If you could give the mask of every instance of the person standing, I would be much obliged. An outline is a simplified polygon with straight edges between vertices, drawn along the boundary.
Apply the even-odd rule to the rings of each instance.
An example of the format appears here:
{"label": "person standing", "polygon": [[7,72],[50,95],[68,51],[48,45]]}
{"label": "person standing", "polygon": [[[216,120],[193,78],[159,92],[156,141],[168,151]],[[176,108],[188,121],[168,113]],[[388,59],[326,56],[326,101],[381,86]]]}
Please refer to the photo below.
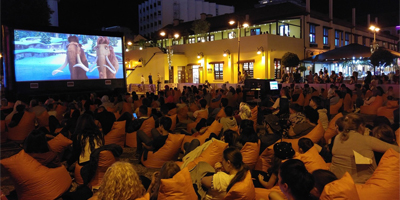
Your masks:
{"label": "person standing", "polygon": [[145,84],[145,79],[142,73],[141,79],[142,91],[146,90],[145,89],[144,82]]}
{"label": "person standing", "polygon": [[149,84],[153,84],[153,82],[152,77],[151,72],[148,77],[149,83]]}
{"label": "person standing", "polygon": [[161,79],[159,72],[157,75],[157,91],[161,90],[160,89]]}

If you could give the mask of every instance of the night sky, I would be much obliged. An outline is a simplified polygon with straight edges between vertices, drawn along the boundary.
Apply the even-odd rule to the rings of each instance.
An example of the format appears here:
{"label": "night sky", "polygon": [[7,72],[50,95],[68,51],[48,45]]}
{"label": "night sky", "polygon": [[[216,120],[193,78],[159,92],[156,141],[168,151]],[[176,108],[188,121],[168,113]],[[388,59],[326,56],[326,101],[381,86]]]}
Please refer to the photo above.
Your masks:
{"label": "night sky", "polygon": [[[145,0],[113,0],[108,3],[102,3],[105,1],[91,0],[59,0],[59,26],[63,28],[80,29],[95,30],[99,30],[103,27],[116,26],[124,26],[130,28],[136,35],[138,31],[138,5]],[[334,17],[346,19],[351,22],[352,7],[356,7],[357,19],[357,24],[366,26],[367,22],[367,14],[371,13],[371,21],[374,21],[375,17],[378,16],[381,27],[399,25],[399,0],[334,0]],[[243,0],[239,1],[225,0],[204,0],[206,1],[226,5],[234,5],[236,11],[251,9],[259,0]],[[311,9],[316,10],[322,13],[328,13],[328,4],[329,0],[311,0]]]}

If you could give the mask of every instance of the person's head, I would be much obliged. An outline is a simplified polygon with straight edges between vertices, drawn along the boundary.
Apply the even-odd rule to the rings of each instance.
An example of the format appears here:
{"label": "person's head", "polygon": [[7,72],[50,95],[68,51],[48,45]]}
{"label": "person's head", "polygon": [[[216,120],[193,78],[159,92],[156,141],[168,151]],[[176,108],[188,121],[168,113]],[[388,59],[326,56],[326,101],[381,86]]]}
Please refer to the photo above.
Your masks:
{"label": "person's head", "polygon": [[337,119],[335,123],[335,128],[337,132],[338,133],[339,133],[343,132],[344,128],[344,117],[341,117]]}
{"label": "person's head", "polygon": [[30,102],[30,107],[34,107],[39,105],[38,101],[36,99],[32,99]]}
{"label": "person's head", "polygon": [[16,106],[16,110],[19,114],[20,113],[24,112],[25,108],[25,105],[23,104],[18,105]]}
{"label": "person's head", "polygon": [[84,155],[85,151],[85,148],[88,141],[86,140],[89,140],[89,147],[92,152],[95,148],[95,144],[96,142],[97,146],[101,146],[104,142],[104,137],[98,126],[96,125],[94,121],[94,117],[90,114],[83,113],[85,114],[80,115],[77,121],[77,124],[75,129],[75,133],[77,136],[77,138],[80,143],[82,148],[81,151],[81,155]]}
{"label": "person's head", "polygon": [[145,107],[150,107],[151,105],[151,101],[147,98],[143,98],[142,101],[142,105],[147,106]]}
{"label": "person's head", "polygon": [[344,128],[340,139],[342,140],[340,141],[345,141],[348,139],[350,130],[351,131],[355,131],[361,134],[363,134],[365,130],[365,123],[362,117],[358,114],[354,113],[350,113],[345,116],[343,122],[343,126]]}
{"label": "person's head", "polygon": [[237,172],[235,176],[233,177],[228,186],[226,191],[228,192],[232,187],[235,183],[242,181],[245,177],[247,173],[248,169],[247,164],[246,166],[243,162],[243,158],[241,153],[237,148],[229,147],[223,151],[223,156],[222,165],[224,170],[229,174],[230,174],[234,171],[236,171]]}
{"label": "person's head", "polygon": [[303,162],[297,159],[291,159],[281,164],[278,176],[278,184],[281,190],[285,196],[289,199],[293,199],[297,200],[308,199],[310,192],[314,186],[314,181],[313,177],[307,170]]}
{"label": "person's head", "polygon": [[339,76],[342,76],[342,72],[339,72]]}
{"label": "person's head", "polygon": [[98,192],[98,200],[119,199],[135,199],[143,196],[146,191],[141,182],[137,173],[131,164],[127,162],[117,161],[109,167],[103,177],[100,188]]}
{"label": "person's head", "polygon": [[336,89],[334,95],[335,96],[336,96],[340,97],[341,95],[341,91]]}
{"label": "person's head", "polygon": [[31,132],[27,137],[24,142],[24,151],[27,153],[45,153],[49,151],[50,151],[47,141],[46,136],[46,132],[41,129],[34,129],[36,130],[32,130]]}
{"label": "person's head", "polygon": [[372,75],[370,71],[367,71],[367,76],[371,77],[371,75]]}
{"label": "person's head", "polygon": [[282,87],[280,93],[281,97],[284,96],[288,97],[289,95],[289,89],[287,87],[283,87],[283,89]]}
{"label": "person's head", "polygon": [[320,197],[323,190],[326,184],[327,185],[329,183],[334,181],[338,179],[337,178],[335,174],[328,170],[319,169],[314,171],[313,170],[312,174],[314,181],[314,187],[311,191],[310,194],[318,198]]}
{"label": "person's head", "polygon": [[308,150],[314,146],[314,144],[311,139],[307,138],[303,137],[305,138],[300,138],[298,142],[299,150],[300,153],[304,153],[308,151]]}
{"label": "person's head", "polygon": [[377,127],[377,126],[385,124],[386,125],[390,126],[391,124],[388,118],[384,116],[378,116],[374,118],[373,123],[373,127]]}
{"label": "person's head", "polygon": [[322,101],[320,97],[316,96],[312,96],[309,104],[311,107],[315,109],[323,107],[322,106]]}
{"label": "person's head", "polygon": [[170,131],[172,125],[172,121],[171,118],[167,117],[162,117],[160,120],[160,128],[161,126],[164,130],[169,131]]}
{"label": "person's head", "polygon": [[396,137],[394,133],[392,128],[388,125],[386,124],[382,124],[380,125],[375,127],[372,131],[373,136],[379,139],[388,143],[392,144],[396,143]]}
{"label": "person's head", "polygon": [[233,108],[230,106],[226,106],[224,109],[225,113],[227,117],[231,117],[233,114]]}
{"label": "person's head", "polygon": [[201,108],[205,108],[207,104],[207,101],[205,99],[201,99],[199,103],[200,103]]}
{"label": "person's head", "polygon": [[356,79],[354,78],[356,77],[352,76],[349,78],[353,81]]}
{"label": "person's head", "polygon": [[187,102],[187,100],[186,96],[180,96],[179,99],[180,99],[180,103],[182,103],[183,104]]}
{"label": "person's head", "polygon": [[307,120],[311,123],[316,125],[317,123],[318,125],[319,115],[318,111],[309,107],[306,107],[308,108],[303,111],[303,112]]}
{"label": "person's head", "polygon": [[146,117],[148,114],[148,110],[146,106],[144,105],[143,105],[139,107],[139,116],[142,117]]}
{"label": "person's head", "polygon": [[292,144],[287,142],[277,142],[279,143],[275,143],[273,147],[274,152],[274,156],[282,160],[291,159],[295,154],[295,152],[293,148],[292,149]]}
{"label": "person's head", "polygon": [[221,107],[226,107],[228,104],[228,99],[226,98],[222,98],[221,101]]}
{"label": "person's head", "polygon": [[236,145],[236,144],[238,137],[238,133],[235,131],[229,129],[225,131],[220,139],[226,143],[228,143],[228,146],[232,146]]}
{"label": "person's head", "polygon": [[301,112],[302,110],[302,108],[299,104],[295,103],[291,103],[289,107],[289,109],[290,113],[294,113]]}
{"label": "person's head", "polygon": [[331,71],[331,75],[335,75],[335,71]]}

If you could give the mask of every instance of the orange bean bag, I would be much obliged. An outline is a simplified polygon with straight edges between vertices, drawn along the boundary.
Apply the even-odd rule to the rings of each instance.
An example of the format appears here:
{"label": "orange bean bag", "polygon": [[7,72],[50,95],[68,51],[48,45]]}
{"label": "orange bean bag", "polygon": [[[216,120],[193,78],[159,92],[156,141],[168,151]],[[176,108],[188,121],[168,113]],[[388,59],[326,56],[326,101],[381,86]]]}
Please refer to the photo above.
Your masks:
{"label": "orange bean bag", "polygon": [[181,148],[183,152],[184,150],[184,145],[186,142],[190,142],[189,143],[194,139],[198,139],[201,146],[205,141],[206,139],[210,137],[211,133],[215,133],[218,137],[222,129],[222,124],[215,120],[202,135],[192,136],[186,135],[182,143],[182,147]]}
{"label": "orange bean bag", "polygon": [[219,112],[217,114],[215,118],[215,120],[218,120],[224,117],[226,117],[226,112],[225,114],[224,108],[221,108]]}
{"label": "orange bean bag", "polygon": [[193,104],[190,104],[189,110],[190,112],[194,112],[198,110],[200,110],[198,106],[197,107],[196,103],[191,103]]}
{"label": "orange bean bag", "polygon": [[112,144],[116,144],[124,148],[124,146],[126,139],[126,134],[125,129],[126,121],[115,121],[110,131],[107,135],[104,136],[105,144],[105,145]]}
{"label": "orange bean bag", "polygon": [[375,170],[372,176],[363,184],[356,184],[357,191],[360,198],[360,200],[379,199],[400,199],[400,184],[399,180],[400,178],[399,153],[392,149],[388,149],[382,157],[377,168]]}
{"label": "orange bean bag", "polygon": [[208,118],[208,114],[207,110],[202,111],[198,112],[198,114],[196,118],[195,122],[194,122],[187,124],[187,131],[190,132],[191,132],[192,129],[196,127],[196,126],[200,121],[202,118],[206,119]]}
{"label": "orange bean bag", "polygon": [[161,179],[161,181],[158,195],[158,199],[167,200],[193,200],[198,199],[197,195],[193,187],[192,182],[191,176],[189,172],[188,168],[185,168],[173,176],[173,178],[167,179]]}
{"label": "orange bean bag", "polygon": [[364,95],[364,99],[366,99],[373,95],[373,92],[371,90],[367,90],[366,94]]}
{"label": "orange bean bag", "polygon": [[[141,126],[139,130],[143,130],[150,138],[152,138],[151,131],[154,127],[155,129],[155,121],[153,117],[150,117],[150,118],[144,121]],[[126,143],[125,141],[126,146],[131,147],[137,147],[137,132],[135,131],[136,132],[128,133],[126,135]]]}
{"label": "orange bean bag", "polygon": [[[137,100],[133,102],[134,106],[134,110],[135,110],[141,106],[142,104],[142,99],[138,100]],[[123,113],[122,111],[121,113]]]}
{"label": "orange bean bag", "polygon": [[220,98],[219,101],[213,102],[214,101],[210,101],[210,108],[215,109],[215,108],[219,108],[220,107],[221,99],[223,98]]}
{"label": "orange bean bag", "polygon": [[322,94],[322,97],[325,99],[327,99],[328,94],[328,90],[326,88]]}
{"label": "orange bean bag", "polygon": [[108,107],[105,109],[109,112],[114,112],[112,113],[116,112],[116,108],[114,107]]}
{"label": "orange bean bag", "polygon": [[51,150],[57,153],[62,153],[66,148],[72,144],[72,140],[71,140],[67,138],[62,134],[58,134],[57,136],[52,139],[48,141],[48,144]]}
{"label": "orange bean bag", "polygon": [[38,161],[29,155],[22,149],[18,154],[2,160],[0,161],[4,168],[9,172],[12,179],[19,199],[39,200],[50,199],[56,199],[69,189],[71,185],[72,180],[68,172],[64,166],[62,166],[55,168],[48,168],[39,163]]}
{"label": "orange bean bag", "polygon": [[[328,200],[341,199],[346,200],[344,199],[354,200],[358,200],[360,199],[358,194],[357,193],[356,186],[351,176],[348,172],[346,172],[343,177],[326,185],[325,185],[324,189],[321,194],[320,199],[321,200]],[[372,199],[374,198],[370,198],[368,199]]]}
{"label": "orange bean bag", "polygon": [[386,106],[378,108],[377,112],[377,116],[384,116],[390,120],[393,121],[394,119],[394,115],[393,111],[397,109],[398,109],[399,105],[398,101],[387,101],[387,102]]}
{"label": "orange bean bag", "polygon": [[303,161],[307,170],[311,173],[316,170],[319,169],[329,170],[329,166],[320,155],[318,151],[314,145],[313,147],[309,149],[306,153],[302,154],[299,155],[299,160]]}
{"label": "orange bean bag", "polygon": [[1,127],[0,131],[1,137],[1,143],[7,142],[7,137],[6,128],[6,124],[5,120],[1,120]]}
{"label": "orange bean bag", "polygon": [[183,139],[186,136],[183,134],[169,134],[164,146],[159,149],[159,150],[155,152],[151,151],[148,152],[147,156],[147,160],[143,160],[143,156],[141,157],[141,161],[144,166],[148,168],[161,168],[165,162],[177,159],[179,152]]}
{"label": "orange bean bag", "polygon": [[172,124],[170,130],[173,131],[175,130],[177,121],[177,114],[176,114],[169,116],[168,115],[165,117],[169,117],[172,121]]}
{"label": "orange bean bag", "polygon": [[339,113],[333,117],[329,123],[328,127],[325,132],[324,137],[325,141],[327,142],[336,135],[337,135],[336,128],[335,129],[335,124],[337,120],[338,119],[344,116],[343,115],[342,113],[341,113]]}
{"label": "orange bean bag", "polygon": [[303,105],[304,107],[309,105],[311,98],[312,97],[311,94],[307,94],[304,100],[304,104]]}
{"label": "orange bean bag", "polygon": [[49,125],[49,115],[47,111],[44,111],[43,113],[38,116],[37,115],[37,120],[39,127],[48,127]]}
{"label": "orange bean bag", "polygon": [[[228,144],[218,140],[216,140],[212,142],[200,155],[187,165],[188,170],[192,170],[198,163],[202,161],[206,162],[212,166],[214,166],[216,162],[221,162],[223,158],[223,151],[227,148]],[[178,165],[180,164],[182,163],[178,163]]]}
{"label": "orange bean bag", "polygon": [[178,120],[181,122],[188,119],[188,115],[189,109],[188,111],[188,106],[183,106],[185,107],[181,108],[177,114],[178,114]]}
{"label": "orange bean bag", "polygon": [[124,112],[128,112],[131,116],[132,115],[134,111],[131,106],[131,103],[125,102],[123,102],[122,111],[121,109],[121,114],[126,113]]}
{"label": "orange bean bag", "polygon": [[[111,165],[117,161],[117,160],[111,152],[107,150],[103,151],[101,151],[99,157],[97,170],[92,180],[90,181],[89,186],[93,188],[98,188],[100,185],[103,177],[106,171]],[[81,185],[85,183],[84,182],[80,172],[82,168],[78,163],[76,163],[74,172],[76,184],[77,183]]]}
{"label": "orange bean bag", "polygon": [[304,105],[305,98],[303,94],[304,93],[300,93],[298,99],[295,101],[291,103],[296,103],[301,106]]}
{"label": "orange bean bag", "polygon": [[396,139],[397,144],[400,146],[400,128],[398,128],[395,133]]}
{"label": "orange bean bag", "polygon": [[255,192],[255,187],[254,187],[250,171],[248,171],[244,180],[240,182],[235,183],[226,195],[225,194],[224,200],[254,200],[256,195]]}
{"label": "orange bean bag", "polygon": [[338,101],[339,102],[333,105],[330,105],[330,115],[337,115],[335,114],[339,113],[339,111],[343,104],[343,99],[341,99]]}
{"label": "orange bean bag", "polygon": [[56,110],[56,117],[59,121],[60,122],[62,121],[64,117],[63,116],[67,109],[67,107],[62,105],[57,105]]}
{"label": "orange bean bag", "polygon": [[31,131],[35,129],[35,113],[33,113],[25,111],[23,116],[18,125],[12,128],[8,127],[8,125],[11,121],[11,119],[7,120],[6,121],[7,127],[8,129],[7,136],[9,140],[18,141],[22,141],[28,136]]}
{"label": "orange bean bag", "polygon": [[245,144],[240,151],[242,155],[243,159],[243,162],[248,165],[250,169],[254,169],[255,166],[259,157],[260,149],[260,141],[259,139],[258,143],[251,143],[249,142],[245,143]]}
{"label": "orange bean bag", "polygon": [[168,111],[168,115],[172,116],[173,115],[177,114],[177,108],[174,108]]}
{"label": "orange bean bag", "polygon": [[315,91],[312,93],[311,94],[312,98],[314,96],[319,96],[319,92],[317,91]]}
{"label": "orange bean bag", "polygon": [[383,104],[383,100],[382,96],[376,96],[375,100],[369,105],[364,105],[360,107],[360,113],[364,114],[375,115],[377,114],[377,111],[380,106],[381,108]]}
{"label": "orange bean bag", "polygon": [[251,114],[250,121],[251,119],[254,123],[253,122],[254,129],[257,133],[257,128],[256,130],[257,124],[257,120],[258,110],[258,106],[256,106],[252,109],[251,110]]}
{"label": "orange bean bag", "polygon": [[353,105],[354,105],[351,97],[350,94],[346,94],[343,102],[344,111],[348,112],[352,112],[354,109],[353,110]]}
{"label": "orange bean bag", "polygon": [[258,200],[269,200],[269,194],[272,192],[277,192],[285,199],[286,199],[285,195],[282,193],[278,185],[276,185],[270,189],[260,188],[255,188],[255,199]]}

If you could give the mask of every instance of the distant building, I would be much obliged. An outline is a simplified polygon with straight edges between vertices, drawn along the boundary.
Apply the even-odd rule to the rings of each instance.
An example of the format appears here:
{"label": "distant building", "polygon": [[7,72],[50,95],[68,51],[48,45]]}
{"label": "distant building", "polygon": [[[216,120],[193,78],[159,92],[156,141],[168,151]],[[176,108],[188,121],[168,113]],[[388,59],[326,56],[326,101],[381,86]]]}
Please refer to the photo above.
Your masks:
{"label": "distant building", "polygon": [[179,20],[183,22],[196,20],[200,18],[200,14],[204,13],[207,15],[215,16],[222,15],[229,13],[234,13],[234,7],[232,6],[221,5],[214,3],[206,2],[203,0],[148,0],[138,6],[139,16],[139,34],[148,37],[153,33],[157,31],[161,28],[169,24],[172,24],[174,20]]}

